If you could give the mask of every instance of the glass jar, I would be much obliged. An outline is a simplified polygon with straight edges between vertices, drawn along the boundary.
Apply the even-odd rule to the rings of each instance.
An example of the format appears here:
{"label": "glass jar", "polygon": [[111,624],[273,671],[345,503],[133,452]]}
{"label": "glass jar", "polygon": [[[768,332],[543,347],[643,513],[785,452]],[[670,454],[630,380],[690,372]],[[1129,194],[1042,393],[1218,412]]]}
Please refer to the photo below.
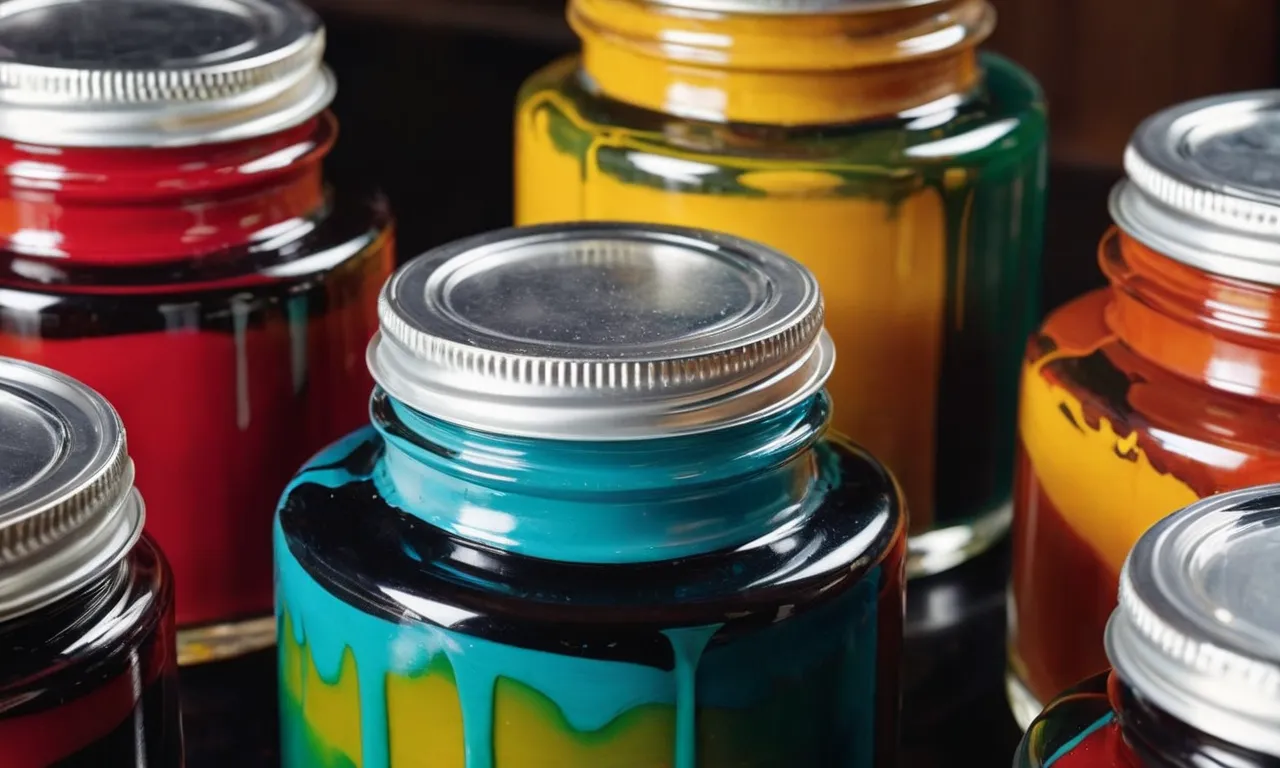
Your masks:
{"label": "glass jar", "polygon": [[1046,122],[1042,94],[1031,76],[1002,58],[977,54],[976,46],[992,29],[995,14],[985,0],[799,0],[569,0],[569,20],[582,40],[582,55],[549,65],[524,84],[516,118],[516,224],[608,219],[706,227],[763,242],[799,260],[818,276],[827,304],[827,324],[842,357],[829,385],[835,404],[833,426],[864,445],[892,469],[912,506],[909,575],[942,571],[982,551],[1008,529],[1017,372],[1024,341],[1038,318],[1039,267],[1043,221]]}
{"label": "glass jar", "polygon": [[376,293],[393,267],[391,224],[384,205],[327,187],[320,164],[337,137],[336,119],[324,110],[334,92],[332,76],[322,65],[323,30],[316,16],[292,0],[229,0],[215,4],[193,0],[87,0],[75,3],[33,2],[0,16],[0,107],[0,353],[59,369],[89,384],[115,404],[127,425],[139,471],[138,484],[149,500],[148,530],[167,551],[179,583],[177,610],[180,655],[184,663],[228,656],[274,642],[270,525],[276,499],[298,465],[325,444],[368,421],[362,401],[373,386],[362,363],[364,346],[376,327]]}
{"label": "glass jar", "polygon": [[0,649],[0,763],[9,768],[142,765],[175,768],[183,765],[174,628],[172,572],[154,542],[142,534],[144,505],[133,485],[134,474],[119,416],[99,394],[57,372],[8,358],[0,358]]}
{"label": "glass jar", "polygon": [[328,448],[302,469],[283,497],[275,528],[285,766],[352,762],[368,768],[415,765],[593,767],[606,765],[737,766],[843,765],[888,767],[895,764],[906,518],[892,477],[869,454],[825,434],[830,404],[821,389],[835,360],[815,279],[799,265],[760,245],[695,229],[573,224],[502,231],[439,248],[401,267],[382,293],[380,333],[370,346],[373,424]]}
{"label": "glass jar", "polygon": [[1140,538],[1126,562],[1119,589],[1120,603],[1107,625],[1105,645],[1113,670],[1096,675],[1060,696],[1031,724],[1015,757],[1014,768],[1112,768],[1161,768],[1165,766],[1271,766],[1280,758],[1280,585],[1275,554],[1280,548],[1280,484],[1248,488],[1201,501],[1159,522]]}
{"label": "glass jar", "polygon": [[1275,419],[1280,390],[1280,148],[1280,91],[1211,98],[1173,107],[1139,126],[1124,158],[1128,176],[1113,192],[1110,208],[1117,227],[1103,237],[1098,258],[1111,286],[1079,298],[1054,312],[1028,346],[1020,399],[1009,690],[1016,717],[1024,727],[1051,695],[1106,666],[1101,640],[1125,554],[1146,528],[1165,515],[1203,496],[1280,478],[1280,426]]}

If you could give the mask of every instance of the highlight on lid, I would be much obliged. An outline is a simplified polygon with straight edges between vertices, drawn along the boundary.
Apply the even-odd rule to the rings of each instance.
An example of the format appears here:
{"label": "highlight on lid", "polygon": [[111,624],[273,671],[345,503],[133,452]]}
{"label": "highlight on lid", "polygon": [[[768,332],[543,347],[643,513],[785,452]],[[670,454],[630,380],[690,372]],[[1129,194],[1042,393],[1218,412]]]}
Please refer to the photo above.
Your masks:
{"label": "highlight on lid", "polygon": [[1157,113],[1136,129],[1125,155],[1126,179],[1115,186],[1110,199],[1114,228],[1103,236],[1098,258],[1111,287],[1082,296],[1053,313],[1027,347],[1021,390],[1015,513],[1010,692],[1019,721],[1027,724],[1050,697],[1104,665],[1102,635],[1128,551],[1148,527],[1176,509],[1221,492],[1274,481],[1280,474],[1280,430],[1273,417],[1280,398],[1280,290],[1280,174],[1273,173],[1280,158],[1280,91],[1263,91],[1224,95],[1188,102]]}
{"label": "highlight on lid", "polygon": [[623,761],[679,766],[830,764],[889,766],[895,757],[906,516],[894,480],[868,453],[825,435],[830,406],[821,388],[834,362],[815,279],[798,264],[762,245],[700,230],[602,223],[503,230],[442,247],[405,264],[387,284],[380,301],[381,330],[367,356],[378,385],[371,402],[372,425],[337,442],[302,468],[280,502],[275,531],[285,765],[398,765],[429,755],[440,764],[593,766]]}
{"label": "highlight on lid", "polygon": [[376,294],[393,266],[392,222],[382,199],[327,184],[322,164],[337,139],[337,121],[328,110],[336,80],[323,63],[325,33],[319,17],[298,0],[0,0],[0,353],[65,372],[104,394],[128,423],[140,488],[150,504],[146,530],[163,546],[181,585],[175,600],[183,664],[234,657],[273,644],[271,545],[267,533],[277,497],[299,462],[367,418],[361,400],[373,384],[362,364],[363,347],[376,327]]}
{"label": "highlight on lid", "polygon": [[1210,754],[1220,763],[1259,765],[1280,757],[1280,583],[1275,577],[1274,553],[1280,545],[1280,485],[1273,484],[1224,493],[1195,503],[1155,524],[1143,534],[1125,561],[1120,581],[1119,604],[1106,626],[1106,652],[1113,669],[1065,692],[1031,725],[1015,760],[1015,768],[1056,765],[1063,768],[1127,764],[1189,764]]}

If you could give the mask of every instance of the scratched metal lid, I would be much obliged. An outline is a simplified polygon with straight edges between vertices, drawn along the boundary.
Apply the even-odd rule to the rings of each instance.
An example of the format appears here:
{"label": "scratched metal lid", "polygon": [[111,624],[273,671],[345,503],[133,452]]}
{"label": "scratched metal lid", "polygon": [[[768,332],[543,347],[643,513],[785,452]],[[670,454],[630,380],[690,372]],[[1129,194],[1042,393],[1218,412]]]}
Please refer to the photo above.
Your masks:
{"label": "scratched metal lid", "polygon": [[401,267],[385,286],[379,304],[381,330],[369,347],[368,362],[375,379],[391,396],[428,415],[482,431],[567,440],[619,440],[703,432],[750,421],[795,405],[820,390],[835,363],[833,345],[822,328],[823,306],[816,280],[804,267],[776,251],[745,240],[700,230],[594,222],[498,231],[435,249]]}
{"label": "scratched metal lid", "polygon": [[1128,179],[1120,183],[1112,194],[1111,211],[1116,223],[1131,236],[1172,258],[1208,272],[1269,284],[1280,284],[1280,89],[1217,96],[1188,102],[1158,113],[1139,125],[1124,155]]}
{"label": "scratched metal lid", "polygon": [[40,608],[83,586],[121,560],[141,534],[144,515],[142,501],[133,487],[134,468],[126,450],[125,435],[118,415],[100,395],[80,383],[55,371],[8,358],[0,358],[0,621]]}
{"label": "scratched metal lid", "polygon": [[293,0],[0,0],[0,138],[54,146],[171,146],[228,141],[273,133],[298,124],[324,110],[336,89],[331,74],[321,65],[325,34],[317,15]]}
{"label": "scratched metal lid", "polygon": [[1150,703],[1199,730],[1248,749],[1280,757],[1280,485],[1267,485],[1219,495],[1196,503],[1160,522],[1143,535],[1129,556],[1121,574],[1120,603],[1105,632],[1107,651],[1116,672]]}

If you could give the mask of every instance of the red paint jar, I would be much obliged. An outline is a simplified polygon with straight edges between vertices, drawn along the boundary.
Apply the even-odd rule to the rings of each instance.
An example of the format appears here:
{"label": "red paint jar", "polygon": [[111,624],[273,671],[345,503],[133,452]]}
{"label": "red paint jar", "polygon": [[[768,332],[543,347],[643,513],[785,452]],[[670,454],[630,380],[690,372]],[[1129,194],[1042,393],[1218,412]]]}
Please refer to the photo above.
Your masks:
{"label": "red paint jar", "polygon": [[363,362],[364,347],[376,326],[376,295],[393,265],[391,221],[383,203],[333,189],[325,183],[321,163],[337,137],[337,123],[326,107],[335,91],[332,76],[322,65],[323,29],[313,13],[292,0],[232,0],[216,4],[185,0],[87,0],[45,4],[8,1],[0,4],[0,152],[0,353],[56,368],[92,386],[116,406],[124,421],[139,468],[137,484],[150,503],[146,529],[165,550],[176,576],[179,655],[183,663],[229,656],[268,645],[274,640],[270,528],[274,503],[296,467],[319,448],[368,420],[363,405],[372,386]]}
{"label": "red paint jar", "polygon": [[101,396],[62,373],[0,357],[0,649],[0,764],[8,768],[41,768],[64,765],[177,767],[183,765],[174,628],[172,572],[154,542],[143,534],[144,503],[133,484],[134,473],[119,416]]}

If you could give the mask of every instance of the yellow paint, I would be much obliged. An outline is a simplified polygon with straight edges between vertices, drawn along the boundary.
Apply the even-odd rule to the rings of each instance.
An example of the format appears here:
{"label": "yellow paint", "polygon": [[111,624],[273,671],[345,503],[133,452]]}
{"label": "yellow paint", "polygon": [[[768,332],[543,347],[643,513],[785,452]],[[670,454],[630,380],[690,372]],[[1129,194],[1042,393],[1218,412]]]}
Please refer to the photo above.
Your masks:
{"label": "yellow paint", "polygon": [[[595,156],[603,146],[653,153],[639,137],[593,127],[585,162],[553,144],[546,127],[547,113],[554,111],[583,126],[573,107],[552,93],[527,101],[519,116],[516,218],[519,225],[578,220],[618,220],[696,226],[730,233],[764,242],[798,259],[814,272],[823,288],[828,325],[837,347],[837,366],[828,387],[834,398],[834,427],[852,437],[889,466],[903,486],[913,513],[912,531],[930,530],[934,500],[935,418],[944,333],[947,282],[945,213],[940,193],[922,186],[899,202],[832,194],[840,179],[837,173],[797,163],[726,158],[726,166],[750,169],[740,177],[743,184],[761,192],[760,196],[687,193],[627,182],[598,171]],[[678,152],[668,149],[662,156],[685,160]],[[699,163],[719,160],[698,155]]]}
{"label": "yellow paint", "polygon": [[[545,768],[554,755],[555,768],[668,768],[672,765],[675,739],[675,708],[667,705],[641,705],[628,710],[595,732],[574,731],[555,703],[542,694],[516,681],[499,677],[494,688],[493,744],[495,763],[501,768]],[[465,734],[460,701],[451,664],[445,657],[437,656],[424,672],[410,677],[389,674],[385,680],[390,764],[396,768],[465,768]],[[294,641],[292,621],[286,613],[282,633],[281,684],[288,699],[301,703],[301,714],[309,731],[324,741],[316,747],[328,754],[340,754],[361,766],[361,726],[356,661],[350,648],[344,649],[338,677],[329,681],[319,674],[307,646]]]}
{"label": "yellow paint", "polygon": [[556,146],[549,127],[552,111],[560,112],[566,105],[554,103],[559,99],[539,99],[523,106],[518,115],[515,185],[516,224],[523,224],[578,220],[585,190],[582,183],[583,169],[581,159],[572,153],[562,151]]}
{"label": "yellow paint", "polygon": [[568,18],[582,41],[584,66],[602,92],[627,103],[685,117],[787,125],[845,123],[897,113],[969,89],[979,75],[973,48],[990,33],[995,18],[986,0],[956,0],[936,6],[858,13],[772,15],[688,13],[634,0],[570,0]]}
{"label": "yellow paint", "polygon": [[305,642],[296,643],[292,618],[286,612],[280,637],[282,648],[280,677],[283,693],[298,707],[303,719],[312,732],[323,736],[323,748],[328,753],[341,754],[358,768],[362,765],[358,686],[355,659],[350,649],[344,650],[337,679],[332,681],[325,680],[318,671]]}
{"label": "yellow paint", "polygon": [[675,736],[675,716],[673,706],[641,705],[627,711],[596,732],[578,732],[566,721],[556,705],[540,693],[524,685],[505,678],[499,678],[495,686],[494,737],[495,764],[501,768],[545,768],[553,755],[555,768],[667,768],[673,764]]}
{"label": "yellow paint", "polygon": [[[1053,353],[1024,368],[1019,421],[1020,435],[1037,478],[1047,497],[1062,515],[1067,525],[1097,552],[1101,560],[1117,575],[1129,550],[1146,529],[1165,516],[1197,500],[1197,494],[1177,477],[1157,470],[1139,446],[1136,431],[1119,431],[1108,418],[1099,419],[1096,430],[1087,423],[1081,402],[1070,393],[1042,376],[1044,366],[1065,354],[1079,355],[1075,353]],[[1064,416],[1063,407],[1070,413],[1074,424]]]}
{"label": "yellow paint", "polygon": [[356,663],[353,652],[349,648],[344,649],[337,679],[333,681],[323,680],[309,654],[305,654],[302,709],[307,722],[316,734],[322,734],[328,747],[345,755],[359,768],[362,764],[361,728]]}
{"label": "yellow paint", "polygon": [[437,657],[423,674],[408,678],[388,674],[386,682],[391,765],[400,768],[427,766],[434,768],[465,768],[465,743],[461,708],[451,667],[445,657]]}
{"label": "yellow paint", "polygon": [[279,638],[283,653],[280,662],[279,680],[284,693],[294,702],[302,702],[302,673],[303,657],[301,649],[295,641],[295,632],[291,616],[285,612]]}

